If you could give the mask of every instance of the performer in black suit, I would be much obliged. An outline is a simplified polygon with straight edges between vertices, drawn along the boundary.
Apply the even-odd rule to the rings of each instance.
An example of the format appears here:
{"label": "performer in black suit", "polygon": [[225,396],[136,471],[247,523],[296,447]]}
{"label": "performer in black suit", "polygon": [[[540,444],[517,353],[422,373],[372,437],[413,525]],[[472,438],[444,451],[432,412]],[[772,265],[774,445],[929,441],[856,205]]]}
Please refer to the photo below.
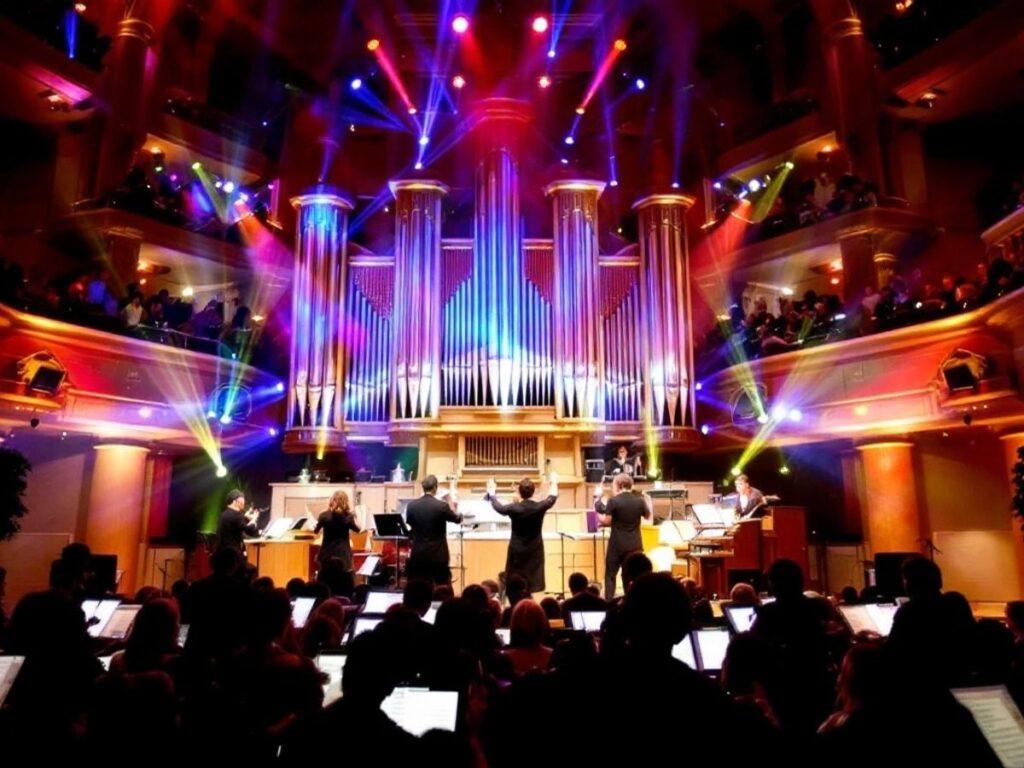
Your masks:
{"label": "performer in black suit", "polygon": [[321,566],[330,558],[342,559],[346,569],[351,571],[353,567],[353,556],[349,540],[349,532],[359,533],[360,529],[350,508],[348,496],[344,491],[338,491],[333,494],[325,511],[319,515],[314,533],[324,531],[319,553],[317,559]]}
{"label": "performer in black suit", "polygon": [[766,501],[762,493],[757,489],[752,487],[747,476],[742,474],[735,478],[735,487],[737,494],[737,501],[735,509],[736,519],[754,519],[764,515],[766,508]]}
{"label": "performer in black suit", "polygon": [[615,457],[606,462],[604,472],[605,476],[613,477],[623,473],[633,476],[640,474],[640,459],[639,455],[629,456],[627,446],[623,444],[618,447]]}
{"label": "performer in black suit", "polygon": [[630,554],[642,551],[642,541],[640,531],[641,519],[650,519],[652,512],[643,496],[633,491],[633,480],[630,475],[622,473],[615,476],[612,484],[614,496],[605,503],[599,499],[594,503],[601,525],[611,528],[606,555],[605,588],[605,598],[610,601],[614,597],[617,575],[620,568]]}
{"label": "performer in black suit", "polygon": [[232,549],[244,556],[245,552],[244,537],[254,537],[259,535],[259,531],[255,523],[259,511],[251,510],[247,514],[242,511],[245,507],[245,496],[240,490],[234,489],[227,494],[225,510],[220,514],[217,533],[217,549]]}
{"label": "performer in black suit", "polygon": [[463,516],[455,512],[449,504],[435,497],[439,481],[434,475],[428,475],[422,480],[423,496],[409,503],[406,510],[406,522],[411,532],[412,546],[407,568],[408,578],[426,578],[437,584],[450,584],[451,578],[446,530],[446,522],[462,523]]}
{"label": "performer in black suit", "polygon": [[488,481],[486,497],[495,511],[511,519],[511,535],[508,546],[505,570],[506,583],[511,575],[519,575],[526,580],[529,593],[545,591],[544,554],[542,527],[545,514],[557,501],[557,477],[553,471],[549,478],[547,498],[539,502],[532,500],[535,489],[533,481],[528,478],[521,480],[518,486],[518,501],[505,505],[499,502],[495,494],[496,484],[493,479]]}

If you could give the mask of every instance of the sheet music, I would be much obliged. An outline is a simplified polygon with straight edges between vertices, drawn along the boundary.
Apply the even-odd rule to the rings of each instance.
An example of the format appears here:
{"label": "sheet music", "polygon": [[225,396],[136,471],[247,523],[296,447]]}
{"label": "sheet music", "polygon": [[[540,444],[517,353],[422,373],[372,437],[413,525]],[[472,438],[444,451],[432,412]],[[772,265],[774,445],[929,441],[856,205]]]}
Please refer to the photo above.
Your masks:
{"label": "sheet music", "polygon": [[324,696],[323,705],[327,706],[342,697],[342,677],[347,656],[342,654],[322,654],[317,657],[316,662],[317,667],[320,671],[328,676],[328,682],[323,685]]}
{"label": "sheet music", "polygon": [[730,635],[727,629],[697,629],[693,633],[699,654],[701,671],[717,671],[722,669],[730,640]]}
{"label": "sheet music", "polygon": [[366,595],[363,612],[367,614],[384,614],[394,605],[403,603],[403,595],[401,592],[383,591],[370,591]]}
{"label": "sheet music", "polygon": [[270,523],[263,535],[265,539],[277,539],[281,537],[291,529],[295,522],[294,518],[286,517],[281,517]]}
{"label": "sheet music", "polygon": [[381,703],[381,710],[394,722],[409,733],[418,737],[431,730],[437,729],[451,732],[455,730],[458,708],[458,693],[454,691],[435,691],[419,688],[397,688]]}
{"label": "sheet music", "polygon": [[291,602],[292,610],[292,620],[295,628],[300,628],[304,627],[315,604],[315,598],[309,597],[297,597]]}
{"label": "sheet music", "polygon": [[25,660],[25,656],[0,656],[0,706],[2,706]]}
{"label": "sheet music", "polygon": [[1003,765],[1008,767],[1024,765],[1024,719],[1004,686],[953,689],[952,692],[957,701],[970,711],[981,731]]}
{"label": "sheet music", "polygon": [[672,657],[682,662],[695,671],[698,667],[695,656],[691,636],[687,635],[682,641],[674,646],[672,650]]}
{"label": "sheet music", "polygon": [[875,632],[877,628],[874,621],[864,605],[853,605],[851,606],[839,606],[839,610],[850,627],[851,631],[855,634],[861,632]]}
{"label": "sheet music", "polygon": [[85,600],[82,604],[82,609],[87,623],[95,618],[96,622],[88,626],[88,634],[95,638],[100,637],[103,630],[121,601],[116,599],[112,600]]}
{"label": "sheet music", "polygon": [[128,634],[134,621],[136,615],[141,608],[141,605],[119,605],[114,611],[104,626],[99,636],[108,639],[124,639]]}
{"label": "sheet music", "polygon": [[756,609],[752,606],[727,605],[723,609],[736,634],[750,631],[756,618]]}
{"label": "sheet music", "polygon": [[357,575],[368,577],[373,576],[380,562],[380,556],[376,555],[368,555],[357,572]]}
{"label": "sheet music", "polygon": [[573,629],[589,632],[600,632],[603,623],[607,614],[603,611],[574,611],[570,613],[570,618]]}
{"label": "sheet music", "polygon": [[371,631],[382,622],[382,618],[359,617],[355,620],[351,637],[356,637],[365,632]]}
{"label": "sheet music", "polygon": [[868,612],[876,626],[876,630],[878,634],[884,637],[888,637],[891,631],[897,608],[895,604],[870,604],[866,606]]}

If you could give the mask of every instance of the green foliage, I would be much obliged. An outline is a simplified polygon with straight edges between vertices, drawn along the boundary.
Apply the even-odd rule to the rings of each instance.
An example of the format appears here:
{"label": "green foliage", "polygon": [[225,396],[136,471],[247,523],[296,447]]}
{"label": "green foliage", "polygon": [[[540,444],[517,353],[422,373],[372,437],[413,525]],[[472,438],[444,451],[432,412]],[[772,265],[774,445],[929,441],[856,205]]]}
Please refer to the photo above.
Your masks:
{"label": "green foliage", "polygon": [[23,502],[22,498],[26,490],[28,474],[31,470],[31,465],[24,455],[13,449],[0,447],[0,541],[10,540],[20,529],[20,520],[28,511]]}
{"label": "green foliage", "polygon": [[1024,447],[1019,447],[1017,453],[1017,460],[1013,466],[1012,481],[1014,491],[1012,501],[1013,514],[1020,522],[1022,531],[1024,528]]}

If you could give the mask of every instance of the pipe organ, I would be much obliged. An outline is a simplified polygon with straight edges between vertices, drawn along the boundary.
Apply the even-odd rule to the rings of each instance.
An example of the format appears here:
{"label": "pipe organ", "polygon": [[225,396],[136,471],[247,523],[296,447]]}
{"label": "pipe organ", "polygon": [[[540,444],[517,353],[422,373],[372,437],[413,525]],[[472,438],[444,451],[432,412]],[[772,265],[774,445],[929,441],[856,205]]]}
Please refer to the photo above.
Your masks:
{"label": "pipe organ", "polygon": [[[286,448],[295,451],[343,450],[346,438],[421,445],[420,469],[442,474],[487,466],[528,467],[556,460],[555,442],[578,447],[607,440],[656,441],[660,450],[690,450],[697,446],[685,216],[694,199],[680,194],[652,195],[635,203],[640,225],[640,245],[609,256],[600,254],[598,205],[605,183],[585,178],[555,180],[542,190],[551,202],[553,239],[525,238],[520,213],[519,135],[532,118],[527,104],[509,99],[489,99],[479,103],[471,122],[477,145],[473,239],[443,239],[443,200],[449,189],[439,181],[409,177],[391,182],[395,205],[395,240],[393,256],[347,251],[345,228],[350,204],[338,194],[320,189],[294,199],[299,216],[293,288],[293,331]],[[447,465],[423,460],[424,450],[445,452]]]}

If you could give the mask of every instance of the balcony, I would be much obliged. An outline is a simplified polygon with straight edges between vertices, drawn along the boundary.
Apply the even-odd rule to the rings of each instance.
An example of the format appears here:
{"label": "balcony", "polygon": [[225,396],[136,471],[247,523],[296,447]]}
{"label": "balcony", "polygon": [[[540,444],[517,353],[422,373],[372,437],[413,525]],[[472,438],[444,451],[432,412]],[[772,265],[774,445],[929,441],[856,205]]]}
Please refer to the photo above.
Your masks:
{"label": "balcony", "polygon": [[[1024,425],[1024,404],[1018,384],[1024,371],[1016,351],[1024,346],[1024,287],[970,312],[899,329],[751,361],[717,372],[702,381],[698,410],[700,421],[711,428],[713,445],[724,448],[746,444],[754,433],[760,433],[767,445],[776,446],[823,441],[839,437],[862,438],[957,428],[966,425],[1004,427]],[[967,357],[984,365],[974,386],[951,386],[941,369]]]}
{"label": "balcony", "polygon": [[[216,440],[222,445],[230,445],[266,434],[267,425],[276,424],[276,402],[281,398],[276,377],[243,363],[193,350],[107,332],[22,312],[0,304],[0,426],[23,429],[37,418],[40,432],[86,434],[100,438],[152,442],[172,448],[208,447],[203,443]],[[31,375],[18,367],[35,356],[47,359],[46,365],[64,371],[63,385],[33,389],[25,379]],[[229,426],[207,420],[207,411],[227,385],[238,389],[237,404],[246,408]]]}

